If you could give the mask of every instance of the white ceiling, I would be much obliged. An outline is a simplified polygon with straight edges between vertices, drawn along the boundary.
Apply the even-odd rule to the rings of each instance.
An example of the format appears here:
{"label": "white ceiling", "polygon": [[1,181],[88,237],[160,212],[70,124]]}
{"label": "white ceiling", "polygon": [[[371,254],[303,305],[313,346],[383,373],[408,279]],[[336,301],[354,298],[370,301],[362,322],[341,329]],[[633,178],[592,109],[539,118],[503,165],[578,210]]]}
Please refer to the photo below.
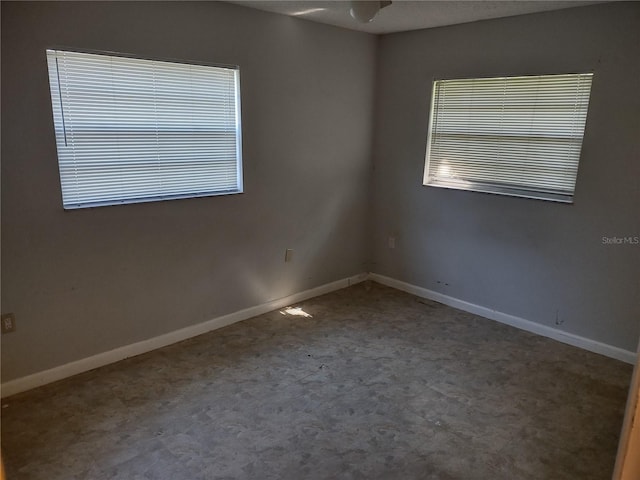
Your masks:
{"label": "white ceiling", "polygon": [[230,0],[231,3],[341,27],[370,33],[379,34],[429,28],[532,13],[575,7],[605,2],[599,1],[579,1],[575,0],[563,1],[511,1],[507,0],[497,1],[486,1],[482,0],[468,1],[455,0],[425,1],[393,0],[392,5],[382,9],[370,23],[362,24],[353,19],[349,13],[351,1],[256,1]]}

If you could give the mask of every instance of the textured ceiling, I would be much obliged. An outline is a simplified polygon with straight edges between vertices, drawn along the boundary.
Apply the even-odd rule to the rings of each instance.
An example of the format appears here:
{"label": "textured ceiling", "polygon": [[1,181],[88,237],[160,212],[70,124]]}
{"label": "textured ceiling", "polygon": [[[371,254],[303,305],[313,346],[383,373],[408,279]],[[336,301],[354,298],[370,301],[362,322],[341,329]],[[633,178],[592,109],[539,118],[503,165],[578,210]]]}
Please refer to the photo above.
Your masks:
{"label": "textured ceiling", "polygon": [[405,31],[471,22],[481,20],[575,7],[605,2],[599,1],[469,1],[420,1],[394,0],[393,4],[381,10],[372,22],[365,24],[359,23],[349,15],[350,1],[252,1],[232,0],[231,3],[333,25],[345,28],[378,34]]}

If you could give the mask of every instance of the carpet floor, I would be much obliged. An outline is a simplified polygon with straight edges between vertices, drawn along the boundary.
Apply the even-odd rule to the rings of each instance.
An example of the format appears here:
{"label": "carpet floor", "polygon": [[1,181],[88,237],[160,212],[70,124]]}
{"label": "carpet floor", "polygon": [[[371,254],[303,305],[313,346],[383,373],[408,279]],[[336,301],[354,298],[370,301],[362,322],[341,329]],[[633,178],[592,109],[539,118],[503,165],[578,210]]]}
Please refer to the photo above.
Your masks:
{"label": "carpet floor", "polygon": [[9,480],[136,479],[172,480],[225,479],[363,479],[610,480],[632,366],[370,282],[296,304],[183,342],[5,399],[2,403],[2,447]]}

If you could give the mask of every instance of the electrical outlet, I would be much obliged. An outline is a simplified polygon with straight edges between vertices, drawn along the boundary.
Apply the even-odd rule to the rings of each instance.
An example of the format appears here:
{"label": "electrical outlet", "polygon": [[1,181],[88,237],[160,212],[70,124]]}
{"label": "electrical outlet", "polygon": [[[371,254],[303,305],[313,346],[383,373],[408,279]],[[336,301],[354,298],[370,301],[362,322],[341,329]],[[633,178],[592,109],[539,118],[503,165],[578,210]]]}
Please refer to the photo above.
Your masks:
{"label": "electrical outlet", "polygon": [[388,239],[388,247],[391,249],[395,249],[396,247],[396,237],[394,236],[389,236]]}
{"label": "electrical outlet", "polygon": [[286,249],[285,254],[285,262],[291,262],[293,258],[293,249]]}
{"label": "electrical outlet", "polygon": [[16,328],[15,321],[15,315],[12,313],[8,313],[1,316],[1,330],[2,334],[14,332]]}

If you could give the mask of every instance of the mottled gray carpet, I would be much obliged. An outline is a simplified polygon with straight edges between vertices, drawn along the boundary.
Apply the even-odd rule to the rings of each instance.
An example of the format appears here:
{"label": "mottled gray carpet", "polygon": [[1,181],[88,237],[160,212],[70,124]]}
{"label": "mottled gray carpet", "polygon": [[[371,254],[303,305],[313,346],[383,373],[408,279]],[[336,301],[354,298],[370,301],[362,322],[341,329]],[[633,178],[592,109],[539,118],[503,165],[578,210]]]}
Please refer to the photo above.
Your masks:
{"label": "mottled gray carpet", "polygon": [[631,370],[628,365],[369,282],[300,303],[299,309],[275,311],[190,340],[6,399],[2,411],[2,444],[9,480],[135,479],[371,479],[608,480],[611,476]]}

